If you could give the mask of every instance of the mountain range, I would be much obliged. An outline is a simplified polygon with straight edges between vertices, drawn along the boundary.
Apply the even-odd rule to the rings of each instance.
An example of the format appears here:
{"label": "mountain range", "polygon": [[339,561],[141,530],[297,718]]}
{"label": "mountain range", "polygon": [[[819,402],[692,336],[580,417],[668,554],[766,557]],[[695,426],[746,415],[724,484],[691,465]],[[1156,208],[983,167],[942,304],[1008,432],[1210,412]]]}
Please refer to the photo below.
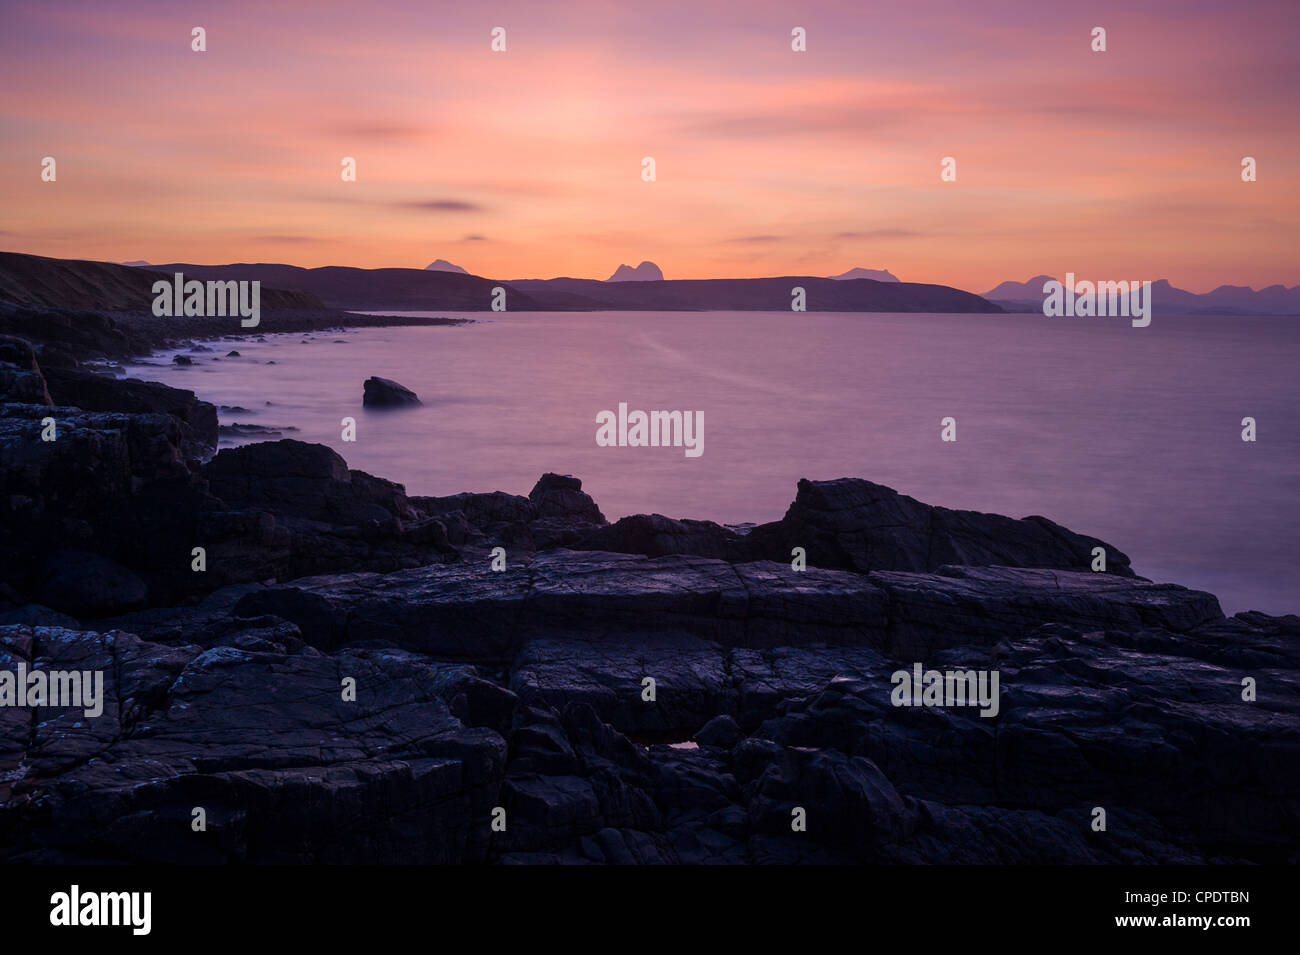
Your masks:
{"label": "mountain range", "polygon": [[[1163,313],[1206,314],[1254,314],[1287,315],[1300,314],[1300,286],[1288,288],[1279,284],[1257,290],[1244,286],[1222,285],[1210,292],[1199,294],[1174,287],[1165,279],[1153,281],[1151,289],[1153,308]],[[1044,284],[1054,280],[1051,276],[1041,275],[1024,282],[1006,281],[981,296],[1010,312],[1036,312],[1041,310],[1045,294],[1043,290]],[[1090,276],[1076,276],[1076,281]]]}
{"label": "mountain range", "polygon": [[504,281],[450,271],[401,268],[365,269],[346,267],[305,268],[283,264],[249,263],[210,266],[187,263],[154,264],[147,268],[116,263],[67,260],[0,252],[0,300],[20,305],[113,310],[143,310],[151,308],[153,282],[182,272],[187,280],[261,281],[264,308],[309,308],[314,306],[356,311],[401,310],[489,311],[496,287],[504,288],[509,310],[790,310],[794,288],[804,288],[809,311],[886,312],[1000,312],[998,307],[973,294],[945,286],[860,279],[840,280],[805,275],[743,279],[664,280],[608,282],[569,278]]}
{"label": "mountain range", "polygon": [[[656,265],[644,261],[633,270],[623,264],[609,281],[568,277],[503,281],[474,275],[440,258],[425,269],[395,268],[369,269],[335,266],[311,268],[268,263],[216,265],[93,262],[0,252],[0,300],[20,305],[117,310],[149,308],[152,283],[180,271],[191,279],[261,280],[265,306],[292,309],[324,307],[348,310],[490,310],[495,288],[505,288],[510,310],[787,310],[794,286],[805,288],[809,311],[986,312],[1039,312],[1042,307],[1045,274],[1023,282],[1004,282],[981,296],[942,285],[901,282],[890,271],[855,268],[834,277],[794,276],[741,279],[666,280]],[[1271,286],[1261,290],[1225,285],[1205,294],[1190,293],[1162,280],[1153,283],[1154,308],[1166,314],[1300,314],[1300,287]]]}

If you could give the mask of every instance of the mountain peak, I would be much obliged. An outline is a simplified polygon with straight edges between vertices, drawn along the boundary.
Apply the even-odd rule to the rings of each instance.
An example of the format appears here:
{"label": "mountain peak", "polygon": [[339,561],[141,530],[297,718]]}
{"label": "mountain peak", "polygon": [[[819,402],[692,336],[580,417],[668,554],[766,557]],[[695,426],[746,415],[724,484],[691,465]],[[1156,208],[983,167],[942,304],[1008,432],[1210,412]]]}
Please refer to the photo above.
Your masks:
{"label": "mountain peak", "polygon": [[828,277],[835,280],[843,280],[866,279],[888,282],[899,282],[900,280],[887,270],[875,270],[858,267],[854,267],[841,274]]}
{"label": "mountain peak", "polygon": [[662,272],[656,264],[648,261],[643,261],[635,269],[621,263],[616,271],[607,281],[613,282],[628,281],[663,281],[664,277]]}
{"label": "mountain peak", "polygon": [[470,274],[463,268],[440,258],[424,268],[427,271],[441,271],[465,274]]}

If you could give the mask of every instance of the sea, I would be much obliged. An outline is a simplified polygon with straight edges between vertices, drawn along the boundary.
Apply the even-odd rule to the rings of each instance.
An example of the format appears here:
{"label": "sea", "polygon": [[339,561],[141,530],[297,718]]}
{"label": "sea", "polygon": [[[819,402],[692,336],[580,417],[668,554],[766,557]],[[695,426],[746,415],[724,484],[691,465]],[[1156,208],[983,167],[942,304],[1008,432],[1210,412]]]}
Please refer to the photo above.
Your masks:
{"label": "sea", "polygon": [[[866,478],[931,504],[1024,517],[1037,513],[1127,552],[1139,575],[1216,593],[1226,612],[1300,613],[1300,378],[1300,317],[1156,316],[1145,329],[1116,318],[1047,318],[1037,315],[726,312],[437,313],[402,313],[473,318],[461,326],[386,327],[299,334],[265,334],[237,329],[228,339],[160,353],[126,367],[127,375],[190,389],[219,406],[222,425],[255,425],[277,436],[328,444],[354,467],[402,483],[412,495],[500,490],[525,495],[545,471],[576,475],[609,519],[648,512],[729,523],[760,523],[780,519],[793,499],[798,479]],[[597,416],[631,410],[695,412],[703,423],[701,454],[680,447],[600,446]],[[363,381],[372,375],[394,380],[418,393],[422,405],[396,411],[363,408]],[[265,433],[234,429],[222,436],[222,447],[264,438]],[[1243,441],[1245,418],[1253,419],[1255,441]],[[355,420],[355,441],[343,440],[347,417]],[[194,360],[188,367],[171,362],[177,352]]]}

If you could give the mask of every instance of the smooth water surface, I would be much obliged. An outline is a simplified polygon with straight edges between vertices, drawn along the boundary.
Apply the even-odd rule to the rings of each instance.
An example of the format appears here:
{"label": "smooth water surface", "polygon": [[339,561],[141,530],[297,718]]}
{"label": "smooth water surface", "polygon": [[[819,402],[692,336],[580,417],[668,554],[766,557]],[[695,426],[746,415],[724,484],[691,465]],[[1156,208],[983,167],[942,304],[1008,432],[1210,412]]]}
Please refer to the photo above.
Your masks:
{"label": "smooth water surface", "polygon": [[[798,478],[866,477],[930,503],[1022,516],[1038,513],[1126,550],[1140,575],[1212,591],[1228,611],[1300,612],[1296,538],[1300,528],[1300,401],[1295,387],[1300,318],[1157,316],[1141,330],[1120,319],[1046,319],[1041,316],[715,312],[499,313],[460,327],[400,327],[301,335],[235,336],[181,368],[165,353],[127,373],[191,389],[207,401],[249,410],[221,413],[222,421],[297,427],[284,435],[334,446],[352,466],[403,483],[412,495],[497,490],[526,494],[543,471],[577,474],[610,520],[639,511],[732,522],[777,520],[793,499]],[[703,411],[704,454],[692,459],[679,448],[604,448],[596,446],[596,414],[623,401],[632,409]],[[424,407],[382,412],[362,408],[362,381],[372,375],[394,379],[419,393]],[[940,442],[940,420],[950,415],[957,421],[957,442]],[[341,442],[340,420],[357,418],[358,441]],[[1256,418],[1258,441],[1243,443],[1241,420]]]}

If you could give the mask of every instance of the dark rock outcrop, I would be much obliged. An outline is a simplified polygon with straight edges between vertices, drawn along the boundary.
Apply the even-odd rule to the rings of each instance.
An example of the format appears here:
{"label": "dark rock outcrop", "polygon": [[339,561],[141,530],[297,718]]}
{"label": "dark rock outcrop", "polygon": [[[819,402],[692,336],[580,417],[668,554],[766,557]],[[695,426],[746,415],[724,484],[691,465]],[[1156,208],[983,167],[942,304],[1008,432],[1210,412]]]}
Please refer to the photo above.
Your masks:
{"label": "dark rock outcrop", "polygon": [[363,405],[367,407],[401,407],[423,404],[414,392],[394,381],[379,377],[370,377],[364,381]]}
{"label": "dark rock outcrop", "polygon": [[866,572],[877,570],[932,572],[945,565],[1004,566],[1089,570],[1093,563],[1092,548],[1101,547],[1106,550],[1106,573],[1132,577],[1129,558],[1111,544],[1070,531],[1040,516],[1017,520],[1003,516],[931,506],[867,480],[844,478],[831,481],[799,481],[797,497],[782,521],[756,527],[746,539],[753,552],[774,559],[789,559],[791,548],[803,547],[811,565]]}
{"label": "dark rock outcrop", "polygon": [[889,572],[866,575],[810,568],[802,573],[769,561],[744,564],[681,556],[650,559],[627,555],[556,550],[510,564],[504,572],[492,572],[488,559],[424,566],[389,574],[352,574],[302,579],[249,596],[248,613],[272,613],[294,621],[298,606],[325,607],[337,626],[331,641],[383,640],[440,657],[488,662],[508,659],[529,639],[550,635],[644,646],[653,638],[689,636],[732,647],[768,648],[824,644],[868,647],[911,657],[952,646],[986,646],[1029,632],[1047,620],[1094,628],[1160,627],[1179,633],[1223,618],[1214,596],[1172,585],[1100,574],[1006,568],[945,568],[942,574],[918,575]]}
{"label": "dark rock outcrop", "polygon": [[7,336],[0,336],[0,401],[49,406],[54,403],[47,389],[47,383],[37,363],[35,354],[30,344],[23,339]]}
{"label": "dark rock outcrop", "polygon": [[216,408],[210,403],[198,400],[192,391],[170,387],[161,383],[127,379],[118,379],[85,371],[55,367],[45,369],[45,376],[53,401],[57,404],[80,408],[86,411],[125,412],[137,414],[168,414],[179,420],[182,426],[182,450],[188,456],[198,458],[211,454],[216,448],[218,437],[218,420]]}
{"label": "dark rock outcrop", "polygon": [[44,604],[57,607],[75,616],[99,617],[134,609],[144,605],[147,598],[147,587],[141,579],[125,567],[98,554],[64,549],[53,553],[46,559],[38,596]]}
{"label": "dark rock outcrop", "polygon": [[[338,863],[440,863],[482,860],[486,854],[491,807],[495,804],[506,753],[505,742],[494,728],[469,726],[452,714],[435,677],[447,670],[397,651],[350,651],[331,657],[256,640],[209,649],[144,643],[129,634],[0,627],[0,665],[107,671],[103,715],[88,720],[79,709],[52,710],[29,734],[29,712],[0,708],[0,844],[8,861]],[[195,833],[190,826],[196,806],[206,812],[207,832]],[[355,680],[355,700],[346,699],[346,680]]]}
{"label": "dark rock outcrop", "polygon": [[743,539],[726,528],[711,521],[677,520],[657,514],[628,516],[585,535],[572,546],[577,549],[617,552],[656,557],[671,555],[688,555],[722,559],[736,558],[744,553]]}
{"label": "dark rock outcrop", "polygon": [[596,528],[607,522],[592,498],[581,490],[581,481],[577,478],[549,473],[542,476],[527,497],[497,491],[488,493],[464,493],[442,497],[412,497],[412,505],[425,514],[438,517],[447,527],[450,541],[458,546],[467,543],[481,547],[500,546],[528,553],[552,548],[576,546]]}

